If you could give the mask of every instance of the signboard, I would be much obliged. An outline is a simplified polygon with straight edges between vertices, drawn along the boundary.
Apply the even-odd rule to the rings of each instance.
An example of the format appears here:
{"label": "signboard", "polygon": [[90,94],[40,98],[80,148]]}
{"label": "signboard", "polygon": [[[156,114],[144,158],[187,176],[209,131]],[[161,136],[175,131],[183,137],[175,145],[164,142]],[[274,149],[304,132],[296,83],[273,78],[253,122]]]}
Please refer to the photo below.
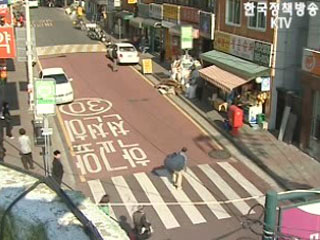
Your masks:
{"label": "signboard", "polygon": [[163,19],[166,20],[179,23],[180,21],[180,6],[168,4],[163,4]]}
{"label": "signboard", "polygon": [[4,2],[1,0],[0,1],[0,15],[3,16],[7,15],[8,11],[8,8],[6,3],[2,3]]}
{"label": "signboard", "polygon": [[[0,5],[4,5],[7,6],[8,4],[8,0],[0,0]],[[0,8],[1,8],[1,7],[0,6]]]}
{"label": "signboard", "polygon": [[193,47],[193,27],[191,26],[182,26],[181,29],[181,49],[192,49]]}
{"label": "signboard", "polygon": [[153,73],[153,69],[152,60],[150,59],[142,59],[142,68],[143,74],[151,74]]}
{"label": "signboard", "polygon": [[128,0],[128,4],[133,4],[137,3],[137,0]]}
{"label": "signboard", "polygon": [[202,37],[207,38],[213,40],[214,38],[214,28],[215,26],[214,21],[215,19],[214,14],[206,12],[200,11],[200,22],[199,26],[200,34]]}
{"label": "signboard", "polygon": [[0,27],[0,58],[14,58],[16,57],[15,44],[14,30],[13,27]]}
{"label": "signboard", "polygon": [[159,4],[152,3],[150,4],[149,5],[149,16],[155,19],[157,19],[162,20],[163,18],[163,5]]}
{"label": "signboard", "polygon": [[56,94],[56,83],[54,79],[52,80],[39,80],[35,81],[35,88],[36,108],[36,112],[38,115],[45,114],[55,114]]}
{"label": "signboard", "polygon": [[289,209],[281,209],[280,227],[281,235],[288,236],[294,236],[294,239],[308,239],[312,240],[320,239],[320,203],[312,203],[314,204],[309,204],[297,207],[287,208]]}
{"label": "signboard", "polygon": [[272,51],[272,43],[263,42],[252,39],[216,31],[215,34],[214,48],[217,50],[251,61],[263,66],[270,67],[271,63]]}
{"label": "signboard", "polygon": [[302,68],[304,71],[312,73],[320,76],[320,51],[315,51],[310,49],[306,49],[306,47],[303,52]]}
{"label": "signboard", "polygon": [[198,24],[199,22],[199,10],[195,8],[182,6],[180,12],[180,20],[186,22],[194,23]]}
{"label": "signboard", "polygon": [[254,57],[253,62],[254,62],[262,66],[270,67],[271,65],[271,57],[273,45],[269,43],[259,42],[261,41],[255,41]]}
{"label": "signboard", "polygon": [[271,89],[271,78],[269,77],[260,77],[262,78],[261,87],[261,91],[270,91]]}

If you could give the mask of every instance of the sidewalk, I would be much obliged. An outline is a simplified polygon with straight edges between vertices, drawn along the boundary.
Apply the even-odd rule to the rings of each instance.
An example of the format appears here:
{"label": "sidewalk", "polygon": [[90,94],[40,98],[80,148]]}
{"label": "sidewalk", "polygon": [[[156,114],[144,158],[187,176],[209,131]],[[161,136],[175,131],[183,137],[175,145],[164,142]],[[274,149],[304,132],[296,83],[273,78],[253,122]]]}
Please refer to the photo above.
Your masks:
{"label": "sidewalk", "polygon": [[[5,163],[7,163],[23,169],[23,167],[19,153],[19,149],[20,147],[18,142],[19,132],[19,128],[24,128],[32,143],[32,151],[35,168],[34,170],[27,170],[40,175],[44,176],[44,167],[43,156],[40,154],[42,151],[41,147],[33,145],[34,141],[34,132],[32,123],[33,117],[33,111],[29,109],[27,87],[27,71],[25,62],[19,62],[15,60],[9,60],[8,67],[8,81],[5,90],[5,96],[0,96],[8,102],[11,110],[13,128],[12,133],[15,138],[11,139],[5,136],[4,142],[4,146],[6,149],[6,155],[4,159]],[[68,160],[68,150],[65,149],[65,145],[59,133],[58,127],[53,117],[49,119],[50,125],[53,129],[51,152],[57,149],[61,150],[62,154],[62,161],[65,172],[63,179],[64,183],[73,188],[75,187],[75,182]],[[38,68],[37,65],[34,69],[35,77],[37,74]],[[51,169],[51,161],[53,157],[51,154],[49,165]]]}
{"label": "sidewalk", "polygon": [[[269,176],[282,188],[286,190],[293,189],[307,189],[319,186],[320,178],[320,163],[306,154],[302,152],[296,147],[277,140],[270,132],[263,130],[256,130],[247,125],[240,129],[239,135],[236,137],[233,136],[223,128],[223,117],[215,110],[210,107],[202,105],[199,100],[190,100],[181,95],[171,98],[195,120],[210,133],[210,135],[235,157],[242,161],[246,161],[243,157],[251,160],[251,164],[253,163]],[[154,73],[152,78],[157,82],[162,78],[168,75],[168,63],[161,67],[159,58],[153,56],[153,67]],[[210,124],[215,130],[210,129],[207,124]],[[232,146],[236,148],[235,150]]]}

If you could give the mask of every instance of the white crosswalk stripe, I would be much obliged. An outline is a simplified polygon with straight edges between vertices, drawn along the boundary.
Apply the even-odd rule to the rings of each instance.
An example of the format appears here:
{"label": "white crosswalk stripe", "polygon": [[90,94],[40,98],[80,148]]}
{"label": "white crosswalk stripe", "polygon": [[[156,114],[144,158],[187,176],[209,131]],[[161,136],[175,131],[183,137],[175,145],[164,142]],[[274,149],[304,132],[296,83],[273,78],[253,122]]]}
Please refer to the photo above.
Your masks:
{"label": "white crosswalk stripe", "polygon": [[[209,191],[202,183],[198,177],[194,174],[190,168],[187,168],[187,172],[184,175],[185,178],[194,189],[196,189],[197,194],[199,195],[204,202],[218,202],[215,198]],[[219,204],[208,204],[209,209],[215,214],[218,219],[222,219],[231,217],[225,209]]]}
{"label": "white crosswalk stripe", "polygon": [[36,48],[38,56],[42,56],[60,54],[76,53],[89,52],[105,52],[106,50],[106,46],[101,43],[97,43],[99,44],[74,44],[60,45],[50,46],[38,47]]}
{"label": "white crosswalk stripe", "polygon": [[[101,199],[106,193],[102,185],[101,181],[97,179],[98,180],[92,180],[88,181],[88,184],[94,199],[94,200],[96,204],[99,203]],[[113,210],[111,206],[109,206],[109,208],[110,216],[115,219],[116,219],[116,217]]]}
{"label": "white crosswalk stripe", "polygon": [[119,177],[112,177],[112,181],[123,203],[136,203],[136,206],[132,205],[125,205],[130,217],[132,218],[133,212],[137,210],[138,202],[135,197],[130,188],[123,177],[121,176],[117,176]]}
{"label": "white crosswalk stripe", "polygon": [[[252,196],[258,196],[265,195],[260,191],[248,180],[237,170],[229,163],[225,162],[220,162],[217,164],[221,167],[233,178]],[[257,201],[264,206],[265,200],[264,196],[263,198],[258,198]]]}
{"label": "white crosswalk stripe", "polygon": [[[182,203],[191,203],[191,201],[184,191],[177,190],[168,179],[169,173],[167,170],[157,170],[157,172],[160,177],[177,201],[177,202]],[[199,211],[195,206],[191,204],[192,205],[181,205],[182,208],[185,212],[193,224],[197,224],[206,222],[206,221]]]}
{"label": "white crosswalk stripe", "polygon": [[[119,217],[124,214],[123,209],[127,212],[132,222],[132,215],[139,205],[151,206],[154,210],[152,214],[161,221],[166,229],[174,229],[188,223],[180,217],[188,218],[193,225],[198,224],[203,224],[214,219],[224,219],[231,218],[235,213],[229,208],[232,204],[241,214],[247,214],[250,208],[255,203],[246,200],[254,199],[260,203],[264,203],[264,194],[255,186],[231,164],[226,162],[220,162],[212,166],[209,164],[203,164],[189,168],[184,172],[183,188],[180,190],[175,189],[171,181],[171,175],[166,169],[159,169],[155,171],[159,178],[146,173],[137,173],[133,174],[135,181],[131,178],[122,176],[112,177],[107,181],[102,184],[100,180],[92,180],[88,182],[94,201],[99,202],[101,198],[105,193],[104,187],[112,194],[111,198],[119,200],[110,201],[114,211],[119,213]],[[230,182],[230,177],[235,181],[242,187],[236,189],[229,184],[227,178]],[[221,196],[216,196],[216,194],[211,188],[219,189],[223,195],[225,200],[221,200]],[[205,212],[201,206],[204,206],[210,210]],[[229,176],[219,173],[224,170]],[[181,210],[185,214],[181,216]],[[172,207],[168,206],[176,206],[180,208]],[[147,213],[149,208],[145,208]],[[138,201],[137,198],[144,200]]]}
{"label": "white crosswalk stripe", "polygon": [[159,205],[156,203],[164,203],[164,201],[161,196],[148,177],[145,173],[136,173],[134,175],[137,180],[142,188],[145,192],[150,201],[150,202],[160,218],[167,229],[169,229],[176,228],[180,226],[179,224],[168,207],[164,204]]}
{"label": "white crosswalk stripe", "polygon": [[[203,164],[205,165],[200,165],[198,166],[205,174],[220,190],[228,199],[233,200],[240,199],[241,197],[224,181],[216,172],[216,171],[207,164]],[[250,209],[250,207],[247,203],[240,201],[241,202],[237,202],[233,203],[242,214],[247,214]]]}

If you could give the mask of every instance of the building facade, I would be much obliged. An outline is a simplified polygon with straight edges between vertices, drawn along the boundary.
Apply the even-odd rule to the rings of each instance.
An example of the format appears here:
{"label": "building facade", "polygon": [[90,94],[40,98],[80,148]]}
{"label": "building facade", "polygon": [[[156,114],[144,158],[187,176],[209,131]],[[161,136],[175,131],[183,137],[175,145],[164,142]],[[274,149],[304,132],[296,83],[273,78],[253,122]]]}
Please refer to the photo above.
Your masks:
{"label": "building facade", "polygon": [[[236,104],[242,107],[245,113],[246,121],[250,123],[256,123],[256,114],[264,114],[267,118],[271,118],[270,113],[271,86],[274,75],[272,71],[274,40],[274,31],[271,27],[270,22],[270,11],[266,9],[265,14],[254,12],[252,16],[246,16],[244,5],[247,1],[237,0],[218,0],[215,5],[214,50],[200,54],[205,68],[200,71],[200,75],[205,81],[199,86],[203,89],[198,91],[198,98],[204,102],[220,111],[222,107],[227,111],[227,105]],[[257,2],[253,2],[255,9],[257,9]]]}
{"label": "building facade", "polygon": [[[315,17],[308,17],[308,25],[306,34],[307,38],[306,44],[302,52],[303,54],[301,67],[302,69],[300,77],[303,91],[302,98],[303,114],[301,114],[301,120],[300,143],[301,148],[305,150],[312,156],[320,160],[320,27],[320,16],[319,11]],[[320,3],[317,3],[318,9],[320,9]]]}

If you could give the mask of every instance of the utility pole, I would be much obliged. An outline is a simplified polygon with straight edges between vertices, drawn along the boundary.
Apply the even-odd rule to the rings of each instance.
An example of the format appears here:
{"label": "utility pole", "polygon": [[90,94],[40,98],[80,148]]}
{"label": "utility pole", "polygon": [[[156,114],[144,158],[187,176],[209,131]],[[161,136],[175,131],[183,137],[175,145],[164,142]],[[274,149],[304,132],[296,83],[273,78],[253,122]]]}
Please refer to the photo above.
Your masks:
{"label": "utility pole", "polygon": [[26,26],[26,46],[27,52],[26,50],[27,58],[27,63],[28,79],[28,83],[29,103],[29,110],[33,110],[34,108],[34,87],[33,80],[34,82],[33,76],[33,72],[32,59],[33,59],[31,35],[31,24],[30,17],[29,0],[25,0],[25,6]]}

